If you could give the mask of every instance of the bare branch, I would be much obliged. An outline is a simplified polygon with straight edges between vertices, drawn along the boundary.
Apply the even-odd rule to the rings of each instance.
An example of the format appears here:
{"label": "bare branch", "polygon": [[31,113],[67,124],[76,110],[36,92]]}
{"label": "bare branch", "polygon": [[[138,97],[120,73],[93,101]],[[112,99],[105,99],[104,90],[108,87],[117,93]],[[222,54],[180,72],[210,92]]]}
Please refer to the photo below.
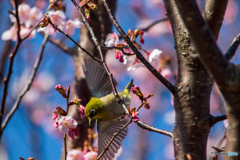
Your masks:
{"label": "bare branch", "polygon": [[225,56],[225,58],[229,61],[232,59],[236,52],[240,44],[240,33],[233,39],[232,43],[226,52],[224,56]]}
{"label": "bare branch", "polygon": [[203,15],[216,40],[217,40],[220,29],[222,25],[223,20],[227,5],[228,1],[229,0],[220,0],[222,1],[216,0],[206,0],[206,2]]}
{"label": "bare branch", "polygon": [[113,137],[112,138],[109,142],[108,144],[104,150],[97,158],[97,160],[99,160],[109,148],[110,145],[120,132],[124,130],[132,121],[133,120],[129,120],[118,132],[114,133]]}
{"label": "bare branch", "polygon": [[54,28],[67,37],[75,44],[83,51],[93,58],[95,60],[100,63],[101,63],[103,62],[92,54],[90,53],[79,45],[76,41],[72,39],[69,35],[62,31],[62,30],[52,23],[51,19],[49,19],[49,22],[53,27]]}
{"label": "bare branch", "polygon": [[42,58],[43,53],[47,40],[49,36],[50,35],[45,35],[44,39],[41,46],[38,57],[35,62],[33,68],[33,69],[27,83],[26,84],[24,88],[18,96],[12,108],[8,114],[7,114],[1,127],[2,127],[2,131],[4,130],[8,123],[11,118],[18,108],[20,102],[23,97],[27,92],[30,88],[32,84],[36,74],[36,72],[38,68]]}
{"label": "bare branch", "polygon": [[75,53],[71,50],[73,49],[68,48],[68,46],[67,46],[62,43],[60,43],[62,42],[53,38],[49,37],[48,41],[55,45],[61,49],[66,53],[70,55],[73,55]]}
{"label": "bare branch", "polygon": [[4,77],[1,71],[0,73],[0,77],[3,81],[4,79]]}
{"label": "bare branch", "polygon": [[171,138],[173,138],[173,136],[172,132],[171,132],[164,130],[159,129],[154,127],[147,124],[142,121],[137,121],[139,122],[135,122],[137,125],[143,129],[154,132],[162,134],[167,136]]}
{"label": "bare branch", "polygon": [[187,0],[189,1],[179,0],[180,1],[174,0],[177,5],[179,11],[193,41],[200,55],[200,58],[204,64],[211,73],[216,81],[218,85],[225,85],[226,83],[226,79],[229,74],[227,74],[228,70],[227,69],[229,65],[228,61],[225,58],[222,54],[216,43],[216,41],[211,32],[208,26],[204,20],[201,14],[195,1],[193,1]]}
{"label": "bare branch", "polygon": [[171,93],[175,93],[175,87],[167,80],[151,65],[142,55],[139,51],[134,45],[129,38],[122,29],[118,22],[117,21],[114,16],[111,12],[110,7],[109,9],[107,2],[106,4],[106,0],[102,0],[105,7],[110,18],[110,19],[118,31],[126,42],[136,55],[136,56],[148,69],[156,78],[160,81],[169,89]]}
{"label": "bare branch", "polygon": [[144,31],[148,31],[150,28],[159,23],[164,22],[168,20],[167,16],[166,18],[161,19],[154,22],[148,26],[144,28],[140,29],[140,30]]}
{"label": "bare branch", "polygon": [[209,120],[209,123],[210,127],[213,127],[216,123],[227,119],[227,116],[225,115],[220,115],[222,116],[217,116],[215,117],[211,116]]}

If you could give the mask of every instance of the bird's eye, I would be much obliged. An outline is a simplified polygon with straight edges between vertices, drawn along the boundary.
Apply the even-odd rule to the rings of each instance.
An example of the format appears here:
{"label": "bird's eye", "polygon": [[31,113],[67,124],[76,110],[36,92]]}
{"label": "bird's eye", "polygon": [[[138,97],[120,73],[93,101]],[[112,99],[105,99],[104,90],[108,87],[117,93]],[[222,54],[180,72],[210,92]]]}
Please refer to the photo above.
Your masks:
{"label": "bird's eye", "polygon": [[90,117],[93,117],[95,115],[95,111],[96,110],[92,109],[90,111]]}

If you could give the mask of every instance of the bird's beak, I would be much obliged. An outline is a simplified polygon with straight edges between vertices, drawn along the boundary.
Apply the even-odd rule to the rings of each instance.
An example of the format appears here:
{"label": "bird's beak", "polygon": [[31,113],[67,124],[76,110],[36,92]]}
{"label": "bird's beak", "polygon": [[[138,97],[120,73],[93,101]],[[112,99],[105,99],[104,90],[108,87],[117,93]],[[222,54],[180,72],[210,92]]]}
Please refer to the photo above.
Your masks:
{"label": "bird's beak", "polygon": [[89,127],[91,124],[91,120],[93,119],[89,118]]}

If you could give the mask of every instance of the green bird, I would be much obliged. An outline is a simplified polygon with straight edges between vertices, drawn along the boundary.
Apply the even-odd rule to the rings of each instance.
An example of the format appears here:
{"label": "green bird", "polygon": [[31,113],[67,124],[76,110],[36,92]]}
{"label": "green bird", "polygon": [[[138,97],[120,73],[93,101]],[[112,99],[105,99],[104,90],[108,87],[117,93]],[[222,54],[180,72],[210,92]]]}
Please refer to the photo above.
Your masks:
{"label": "green bird", "polygon": [[[119,131],[128,121],[125,119],[119,119],[125,113],[120,104],[116,102],[115,97],[112,93],[112,89],[110,81],[108,75],[103,66],[96,62],[91,59],[84,59],[83,71],[84,71],[87,84],[92,96],[85,108],[85,115],[89,120],[89,125],[93,119],[97,119],[98,141],[98,155],[100,155],[105,149],[108,143],[115,133]],[[110,160],[114,158],[127,134],[128,129],[127,127],[121,131],[111,144],[108,149],[104,154],[101,159],[106,160]],[[123,91],[118,93],[121,98],[123,99],[126,106],[129,106],[130,104],[131,97],[129,93],[132,86],[133,88],[133,79],[128,84]],[[116,80],[115,83],[116,85]]]}

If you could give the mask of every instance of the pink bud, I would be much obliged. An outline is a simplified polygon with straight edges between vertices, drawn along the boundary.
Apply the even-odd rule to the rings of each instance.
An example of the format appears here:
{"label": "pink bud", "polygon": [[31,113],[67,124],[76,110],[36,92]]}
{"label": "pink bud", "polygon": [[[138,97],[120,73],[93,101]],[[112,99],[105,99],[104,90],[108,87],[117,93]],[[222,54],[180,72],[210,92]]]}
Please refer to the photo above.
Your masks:
{"label": "pink bud", "polygon": [[131,91],[134,92],[135,90],[135,88],[133,87],[131,87]]}
{"label": "pink bud", "polygon": [[137,86],[135,86],[133,87],[137,90],[139,90],[141,89]]}
{"label": "pink bud", "polygon": [[55,121],[54,125],[57,129],[59,125],[58,121]]}
{"label": "pink bud", "polygon": [[144,44],[144,40],[141,36],[140,38],[140,43],[143,44]]}
{"label": "pink bud", "polygon": [[150,109],[150,106],[148,102],[144,104],[144,106],[146,109]]}
{"label": "pink bud", "polygon": [[58,117],[58,113],[57,113],[53,115],[52,119],[54,120]]}
{"label": "pink bud", "polygon": [[56,91],[57,90],[61,88],[62,88],[61,84],[57,85],[55,87]]}
{"label": "pink bud", "polygon": [[123,57],[124,56],[120,55],[119,60],[119,62],[123,63],[124,62]]}

